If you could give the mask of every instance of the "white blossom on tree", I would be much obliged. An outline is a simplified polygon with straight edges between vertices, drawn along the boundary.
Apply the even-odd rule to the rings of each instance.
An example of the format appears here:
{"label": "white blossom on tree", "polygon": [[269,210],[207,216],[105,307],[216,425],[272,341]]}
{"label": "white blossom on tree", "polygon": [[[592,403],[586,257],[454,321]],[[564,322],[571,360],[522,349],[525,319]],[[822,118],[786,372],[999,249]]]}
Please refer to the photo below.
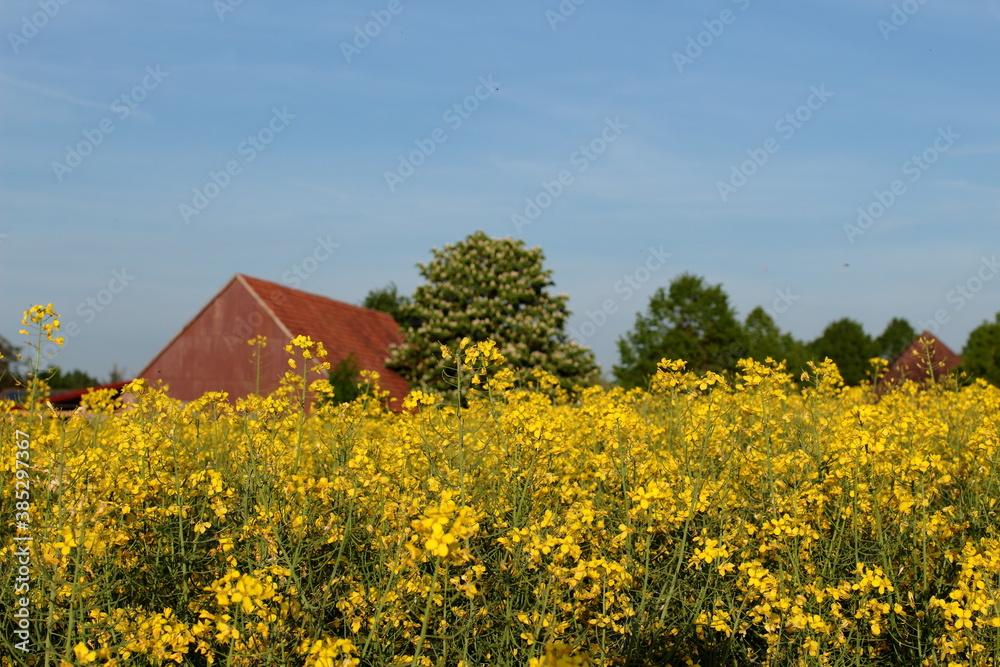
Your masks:
{"label": "white blossom on tree", "polygon": [[551,271],[543,269],[542,248],[526,248],[521,240],[491,238],[480,230],[460,242],[433,249],[433,258],[428,264],[417,264],[425,283],[417,288],[410,304],[404,307],[402,319],[404,342],[391,348],[388,366],[398,371],[415,387],[444,391],[451,388],[445,370],[447,363],[440,354],[441,344],[454,348],[463,337],[476,341],[494,340],[507,365],[523,376],[538,368],[558,377],[564,387],[596,382],[599,372],[591,351],[568,339],[564,329],[569,315],[566,295],[550,295]]}

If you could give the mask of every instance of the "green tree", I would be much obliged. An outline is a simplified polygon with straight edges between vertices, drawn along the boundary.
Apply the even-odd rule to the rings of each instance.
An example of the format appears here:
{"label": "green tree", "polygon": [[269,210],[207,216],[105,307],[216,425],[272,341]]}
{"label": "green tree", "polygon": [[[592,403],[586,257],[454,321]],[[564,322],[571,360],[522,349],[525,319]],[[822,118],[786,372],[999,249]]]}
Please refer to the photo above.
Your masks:
{"label": "green tree", "polygon": [[789,372],[796,375],[802,371],[811,357],[804,343],[795,339],[790,333],[781,332],[771,316],[759,305],[749,313],[744,324],[746,351],[744,355],[758,361],[763,361],[769,357],[777,361],[785,361]]}
{"label": "green tree", "polygon": [[361,367],[355,355],[351,352],[346,358],[332,365],[329,374],[329,380],[334,390],[333,401],[337,403],[349,402],[359,397],[363,391],[359,382]]}
{"label": "green tree", "polygon": [[867,378],[869,370],[869,361],[879,353],[876,344],[864,330],[861,324],[848,318],[843,318],[829,324],[818,338],[809,344],[809,350],[818,361],[828,358],[835,362],[845,383],[849,385],[857,385]]}
{"label": "green tree", "polygon": [[996,386],[1000,387],[1000,313],[998,313],[994,322],[985,321],[971,332],[962,353],[962,363],[960,369],[973,377],[982,378]]}
{"label": "green tree", "polygon": [[626,388],[645,386],[656,371],[658,362],[664,358],[686,360],[688,370],[701,372],[732,369],[746,347],[745,334],[720,285],[707,286],[701,277],[685,273],[674,279],[667,290],[661,287],[652,295],[646,315],[638,313],[634,329],[618,341],[621,364],[613,368],[616,380]]}
{"label": "green tree", "polygon": [[403,323],[403,309],[410,304],[410,300],[407,296],[398,294],[397,287],[393,281],[385,287],[371,290],[365,298],[361,305],[366,308],[376,310],[390,314],[397,323]]}
{"label": "green tree", "polygon": [[891,320],[882,334],[875,339],[875,346],[877,355],[881,356],[891,362],[896,359],[902,351],[916,339],[917,333],[907,320],[898,317]]}
{"label": "green tree", "polygon": [[87,388],[102,385],[101,381],[82,370],[76,369],[69,371],[63,371],[59,366],[54,366],[44,371],[43,376],[47,378],[47,383],[52,390],[56,391],[65,391]]}
{"label": "green tree", "polygon": [[521,240],[491,238],[479,230],[461,241],[432,251],[433,260],[417,267],[426,282],[417,287],[411,302],[401,309],[404,342],[391,349],[387,366],[397,370],[413,385],[443,392],[451,389],[444,373],[446,365],[440,353],[440,345],[455,347],[464,336],[476,341],[494,340],[510,367],[524,375],[536,369],[546,371],[559,378],[565,387],[597,381],[599,372],[591,351],[568,339],[564,329],[568,318],[567,295],[550,295],[551,271],[543,268],[542,248],[526,248]]}
{"label": "green tree", "polygon": [[19,382],[23,381],[23,375],[26,367],[20,357],[21,350],[2,336],[0,336],[0,389],[17,386]]}

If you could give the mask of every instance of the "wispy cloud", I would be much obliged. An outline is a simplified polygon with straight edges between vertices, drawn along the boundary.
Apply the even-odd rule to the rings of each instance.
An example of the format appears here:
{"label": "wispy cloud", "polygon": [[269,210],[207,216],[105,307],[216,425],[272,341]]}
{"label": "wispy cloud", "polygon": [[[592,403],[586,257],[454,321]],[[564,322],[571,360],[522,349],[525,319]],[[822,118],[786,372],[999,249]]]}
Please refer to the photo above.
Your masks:
{"label": "wispy cloud", "polygon": [[28,82],[21,81],[0,73],[0,83],[22,89],[41,96],[68,102],[76,106],[97,109],[105,111],[111,111],[111,104],[103,104],[80,98],[50,87]]}

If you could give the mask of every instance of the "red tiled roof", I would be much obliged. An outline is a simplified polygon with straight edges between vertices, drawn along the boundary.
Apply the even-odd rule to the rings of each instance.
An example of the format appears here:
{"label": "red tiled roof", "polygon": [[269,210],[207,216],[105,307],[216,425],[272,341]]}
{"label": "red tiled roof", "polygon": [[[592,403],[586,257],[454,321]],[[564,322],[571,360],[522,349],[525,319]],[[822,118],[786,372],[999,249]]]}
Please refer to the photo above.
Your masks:
{"label": "red tiled roof", "polygon": [[389,346],[403,341],[399,326],[391,316],[386,313],[356,306],[267,281],[239,274],[237,278],[243,280],[250,290],[255,292],[293,336],[304,335],[323,343],[329,354],[328,361],[334,364],[353,354],[363,369],[375,370],[380,373],[382,389],[389,391],[393,397],[401,399],[409,392],[409,384],[397,372],[384,368]]}
{"label": "red tiled roof", "polygon": [[[933,373],[933,378],[938,379],[958,367],[961,363],[962,359],[931,333],[925,330],[891,363],[884,379],[886,383],[899,383],[909,379],[917,382],[927,380]],[[928,365],[928,351],[930,356]]]}

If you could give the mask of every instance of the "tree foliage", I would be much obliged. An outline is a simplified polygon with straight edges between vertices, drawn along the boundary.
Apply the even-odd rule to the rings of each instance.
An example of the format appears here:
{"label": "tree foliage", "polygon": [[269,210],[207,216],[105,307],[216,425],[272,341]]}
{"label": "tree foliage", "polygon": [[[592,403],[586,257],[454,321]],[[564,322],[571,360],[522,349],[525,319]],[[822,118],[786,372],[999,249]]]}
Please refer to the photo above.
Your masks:
{"label": "tree foliage", "polygon": [[891,362],[896,359],[917,336],[916,332],[907,320],[896,317],[891,320],[882,334],[875,339],[876,354]]}
{"label": "tree foliage", "polygon": [[364,393],[360,383],[361,366],[355,355],[351,353],[345,358],[331,366],[328,374],[328,378],[333,389],[333,402],[338,403],[351,402]]}
{"label": "tree foliage", "polygon": [[388,313],[398,323],[403,323],[403,309],[410,304],[410,299],[404,295],[400,295],[394,282],[390,282],[387,286],[371,290],[366,296],[361,305],[366,308]]}
{"label": "tree foliage", "polygon": [[994,322],[985,321],[971,332],[962,353],[962,362],[961,369],[973,377],[982,378],[996,386],[1000,387],[1000,313],[997,314]]}
{"label": "tree foliage", "polygon": [[614,376],[621,385],[629,388],[645,385],[656,371],[657,363],[664,358],[686,360],[688,370],[703,372],[708,370],[719,371],[734,368],[742,350],[746,348],[745,333],[736,316],[721,285],[707,286],[701,277],[685,273],[674,279],[668,289],[660,288],[652,295],[646,314],[637,314],[635,328],[618,341],[621,364],[613,368]]}
{"label": "tree foliage", "polygon": [[564,327],[568,318],[567,295],[550,295],[551,271],[543,268],[543,254],[540,248],[526,248],[522,240],[492,238],[478,230],[462,241],[432,251],[432,261],[417,266],[426,283],[417,287],[411,302],[400,308],[404,342],[391,350],[388,365],[416,386],[444,392],[450,388],[444,372],[446,364],[440,352],[440,345],[456,346],[464,336],[474,341],[494,340],[510,367],[527,374],[536,369],[548,372],[559,378],[564,386],[597,381],[598,371],[592,352],[567,338]]}
{"label": "tree foliage", "polygon": [[757,306],[748,314],[744,324],[746,351],[743,356],[762,362],[769,357],[777,361],[785,361],[788,371],[796,375],[802,371],[811,357],[804,343],[796,339],[789,333],[780,330],[770,315],[764,308]]}
{"label": "tree foliage", "polygon": [[869,361],[879,353],[876,344],[864,330],[861,324],[849,318],[842,318],[829,324],[820,336],[809,344],[809,350],[819,362],[829,357],[836,364],[846,385],[857,385],[867,378],[869,367]]}
{"label": "tree foliage", "polygon": [[102,385],[101,381],[82,370],[76,369],[65,371],[58,366],[54,366],[44,371],[43,374],[49,387],[53,390],[66,391],[78,389],[82,389]]}
{"label": "tree foliage", "polygon": [[12,343],[2,336],[0,336],[0,389],[15,386],[23,379],[24,368],[24,364],[20,358],[20,348]]}

